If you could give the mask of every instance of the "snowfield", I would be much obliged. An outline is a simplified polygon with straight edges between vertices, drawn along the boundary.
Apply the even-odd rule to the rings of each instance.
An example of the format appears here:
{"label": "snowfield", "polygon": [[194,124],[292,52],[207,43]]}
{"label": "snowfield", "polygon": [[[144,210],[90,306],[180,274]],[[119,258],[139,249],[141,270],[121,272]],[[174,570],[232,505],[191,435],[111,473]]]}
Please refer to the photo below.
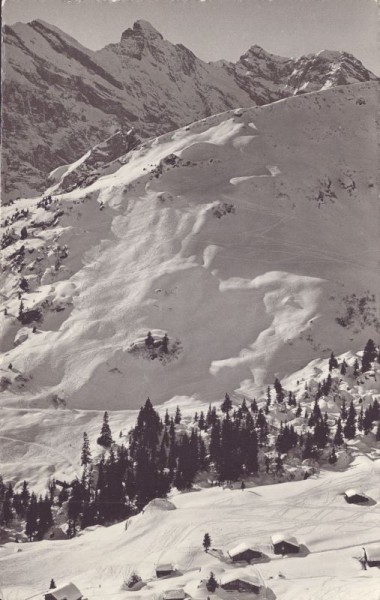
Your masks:
{"label": "snowfield", "polygon": [[[25,224],[29,237],[9,245],[3,252],[10,266],[2,276],[3,300],[9,314],[1,316],[3,355],[1,363],[2,386],[1,403],[5,406],[110,409],[137,408],[148,395],[159,404],[175,395],[199,397],[210,402],[233,390],[252,396],[276,376],[283,377],[315,358],[360,348],[379,326],[374,298],[378,290],[378,260],[372,241],[377,238],[376,133],[374,122],[377,101],[375,83],[344,86],[280,101],[275,104],[220,114],[147,142],[124,157],[118,170],[87,187],[55,198],[46,210],[34,200],[20,200],[17,209],[29,209],[29,216],[12,224],[16,235]],[[147,335],[148,330],[166,333],[179,350],[165,364],[130,352],[133,344]],[[43,316],[34,333],[30,324],[20,337],[18,285],[21,277],[26,277],[30,290],[21,294],[25,310],[40,308]],[[357,303],[362,312],[344,327],[335,320],[345,318],[349,304]],[[4,207],[4,219],[13,215],[15,206]],[[22,258],[14,256],[24,245]]]}

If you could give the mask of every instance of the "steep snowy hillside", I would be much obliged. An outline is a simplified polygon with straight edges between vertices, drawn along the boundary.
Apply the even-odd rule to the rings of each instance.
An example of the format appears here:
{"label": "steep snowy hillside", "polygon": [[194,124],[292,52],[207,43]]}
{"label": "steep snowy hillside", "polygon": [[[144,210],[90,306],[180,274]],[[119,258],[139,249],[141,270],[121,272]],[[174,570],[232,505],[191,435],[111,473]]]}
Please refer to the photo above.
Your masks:
{"label": "steep snowy hillside", "polygon": [[[219,399],[227,390],[251,396],[276,377],[284,377],[314,358],[359,348],[379,330],[374,296],[378,290],[377,236],[378,218],[376,179],[376,88],[369,82],[298,96],[267,106],[237,110],[214,116],[147,142],[119,161],[124,164],[88,187],[46,200],[22,200],[4,209],[6,233],[3,239],[5,263],[1,281],[6,315],[2,313],[2,404],[7,406],[121,409],[138,407],[148,394],[156,404],[177,396],[197,397],[205,401]],[[167,353],[161,344],[166,332],[169,338]],[[148,345],[143,342],[150,330],[154,337]]]}
{"label": "steep snowy hillside", "polygon": [[207,64],[181,44],[172,45],[146,21],[138,21],[123,33],[119,43],[112,44],[97,52],[90,51],[63,32],[43,21],[37,20],[27,24],[18,23],[4,28],[3,115],[3,185],[6,198],[26,197],[42,191],[51,170],[76,160],[91,147],[101,142],[120,129],[128,130],[133,126],[141,137],[155,136],[203,117],[235,107],[267,103],[305,90],[312,91],[328,86],[377,79],[357,60],[347,53],[322,53],[293,60],[272,55],[255,45],[235,64],[224,61]]}

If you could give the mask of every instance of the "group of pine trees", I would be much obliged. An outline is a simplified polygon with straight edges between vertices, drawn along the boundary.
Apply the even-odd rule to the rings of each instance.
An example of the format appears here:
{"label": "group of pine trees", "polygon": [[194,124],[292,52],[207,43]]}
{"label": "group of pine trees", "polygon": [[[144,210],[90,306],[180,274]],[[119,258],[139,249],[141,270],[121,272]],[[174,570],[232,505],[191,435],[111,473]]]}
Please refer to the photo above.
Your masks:
{"label": "group of pine trees", "polygon": [[14,492],[12,484],[6,485],[0,477],[0,523],[7,526],[15,520],[25,523],[25,533],[29,541],[41,540],[54,523],[52,508],[53,504],[54,486],[50,487],[48,495],[37,497],[36,493],[30,492],[28,482],[24,481],[20,492]]}
{"label": "group of pine trees", "polygon": [[[316,459],[328,447],[330,464],[337,462],[336,449],[355,437],[358,432],[369,433],[380,418],[380,407],[377,399],[364,410],[362,405],[357,409],[352,400],[347,408],[343,398],[337,423],[322,413],[319,403],[321,397],[335,391],[331,373],[336,369],[348,369],[343,360],[340,366],[332,352],[329,361],[329,375],[316,389],[306,384],[305,397],[315,396],[311,411],[303,409],[292,392],[285,392],[279,380],[275,380],[273,388],[268,387],[266,402],[261,409],[255,399],[249,403],[245,400],[236,408],[227,393],[219,409],[210,405],[207,412],[195,413],[190,427],[181,427],[182,415],[178,406],[173,417],[167,412],[162,420],[148,398],[139,412],[135,426],[128,433],[126,444],[115,444],[110,427],[108,412],[104,413],[102,426],[97,442],[104,450],[99,459],[93,460],[88,437],[84,432],[81,455],[82,477],[72,482],[69,492],[63,488],[58,495],[53,481],[45,498],[31,494],[26,481],[19,493],[14,493],[12,486],[0,482],[0,522],[7,523],[16,518],[25,520],[25,532],[29,540],[40,540],[53,523],[53,506],[66,503],[69,526],[68,534],[73,537],[77,530],[97,523],[105,524],[124,519],[142,510],[151,499],[165,497],[173,486],[181,490],[190,489],[200,472],[208,472],[211,479],[221,482],[231,482],[264,472],[280,477],[284,473],[283,459],[290,451],[302,459]],[[378,357],[374,343],[370,339],[363,353],[362,372],[369,370],[373,361]],[[279,428],[274,425],[270,413],[272,409],[285,413]],[[297,428],[286,420],[297,419]],[[380,439],[379,428],[376,439]]]}

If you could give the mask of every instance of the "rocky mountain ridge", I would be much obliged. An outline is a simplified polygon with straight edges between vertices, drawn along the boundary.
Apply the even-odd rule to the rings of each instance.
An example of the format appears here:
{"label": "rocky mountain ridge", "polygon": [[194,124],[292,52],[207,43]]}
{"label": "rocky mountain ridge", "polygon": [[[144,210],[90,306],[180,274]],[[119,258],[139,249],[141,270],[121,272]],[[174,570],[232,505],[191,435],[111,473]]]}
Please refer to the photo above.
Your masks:
{"label": "rocky mountain ridge", "polygon": [[266,104],[288,96],[333,86],[377,79],[351,54],[326,51],[294,60],[273,55],[254,45],[235,63],[224,61],[209,63],[202,61],[183,45],[170,43],[147,21],[137,21],[133,27],[124,31],[119,42],[97,51],[91,51],[57,28],[41,20],[35,20],[30,23],[4,27],[3,108],[3,198],[8,199],[38,195],[47,187],[47,175],[53,169],[75,161],[87,151],[119,131],[127,131],[134,127],[139,137],[153,137],[194,121],[232,108]]}

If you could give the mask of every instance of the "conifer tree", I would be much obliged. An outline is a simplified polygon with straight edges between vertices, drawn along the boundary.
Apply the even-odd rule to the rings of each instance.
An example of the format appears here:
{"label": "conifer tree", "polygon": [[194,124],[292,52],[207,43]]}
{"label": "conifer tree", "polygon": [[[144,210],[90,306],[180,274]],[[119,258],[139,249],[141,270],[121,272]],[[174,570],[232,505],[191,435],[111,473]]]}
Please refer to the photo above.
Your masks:
{"label": "conifer tree", "polygon": [[358,377],[359,373],[359,364],[357,359],[356,358],[354,363],[353,370],[353,376],[354,378]]}
{"label": "conifer tree", "polygon": [[309,431],[306,435],[303,448],[303,452],[302,455],[303,459],[315,458],[316,454],[313,441],[313,436],[312,436]]}
{"label": "conifer tree", "polygon": [[106,410],[103,417],[103,422],[101,430],[100,436],[97,440],[97,443],[105,448],[110,448],[113,442],[112,437],[111,430],[109,424],[109,420],[108,413]]}
{"label": "conifer tree", "polygon": [[44,499],[40,498],[37,505],[38,517],[37,535],[38,539],[42,539],[44,535],[53,524],[54,523],[51,508],[51,504],[47,495]]}
{"label": "conifer tree", "polygon": [[356,412],[353,401],[351,401],[348,413],[347,421],[343,430],[345,438],[348,439],[352,439],[355,437],[356,433]]}
{"label": "conifer tree", "polygon": [[168,349],[169,339],[166,333],[162,339],[161,347],[163,351],[163,352],[168,353]]}
{"label": "conifer tree", "polygon": [[337,460],[336,451],[335,453],[335,448],[333,445],[331,453],[329,457],[328,462],[333,465],[334,464],[336,464]]}
{"label": "conifer tree", "polygon": [[341,417],[342,421],[346,421],[348,414],[346,406],[345,398],[343,398],[341,409]]}
{"label": "conifer tree", "polygon": [[341,418],[338,418],[337,426],[336,431],[334,438],[334,442],[335,446],[341,446],[344,442],[342,426]]}
{"label": "conifer tree", "polygon": [[146,338],[145,339],[145,346],[148,348],[152,348],[154,345],[154,339],[151,333],[151,331],[149,331]]}
{"label": "conifer tree", "polygon": [[204,414],[202,410],[201,412],[198,419],[198,427],[201,431],[205,430],[206,424]]}
{"label": "conifer tree", "polygon": [[177,425],[181,423],[181,417],[182,419],[181,412],[179,406],[177,406],[174,420],[175,424],[177,424]]}
{"label": "conifer tree", "polygon": [[275,463],[275,469],[276,475],[280,476],[281,475],[284,473],[283,461],[280,454],[278,454],[274,461]]}
{"label": "conifer tree", "polygon": [[244,414],[245,414],[249,411],[248,410],[247,404],[245,398],[243,398],[242,404],[240,408],[241,408],[241,412]]}
{"label": "conifer tree", "polygon": [[330,373],[329,372],[327,379],[323,381],[323,383],[321,389],[322,394],[326,396],[329,394],[332,386],[332,378]]}
{"label": "conifer tree", "polygon": [[246,454],[243,458],[245,465],[247,473],[251,474],[255,474],[259,471],[258,452],[258,440],[256,431],[253,427],[251,430],[248,430],[248,437],[247,441]]}
{"label": "conifer tree", "polygon": [[57,587],[53,578],[52,578],[50,582],[49,590],[50,589],[55,589]]}
{"label": "conifer tree", "polygon": [[276,378],[274,383],[274,387],[276,394],[276,399],[278,403],[282,403],[284,399],[285,396],[281,383],[278,378]]}
{"label": "conifer tree", "polygon": [[219,419],[211,428],[209,448],[210,460],[215,463],[220,459],[221,429]]}
{"label": "conifer tree", "polygon": [[357,426],[358,424],[358,429],[361,433],[363,430],[363,424],[364,416],[363,405],[361,405],[361,407],[360,412],[358,417],[358,421]]}
{"label": "conifer tree", "polygon": [[20,500],[22,512],[23,516],[26,512],[27,508],[28,508],[31,497],[29,490],[27,481],[23,481],[22,489],[20,495]]}
{"label": "conifer tree", "polygon": [[203,543],[203,547],[204,547],[206,554],[211,546],[211,538],[208,532],[204,534]]}
{"label": "conifer tree", "polygon": [[372,430],[373,422],[373,416],[372,405],[371,405],[364,411],[363,426],[364,434],[366,435]]}
{"label": "conifer tree", "polygon": [[86,466],[92,462],[91,456],[91,452],[89,442],[89,440],[86,432],[84,432],[83,437],[83,442],[81,456],[81,466]]}
{"label": "conifer tree", "polygon": [[331,372],[334,368],[338,368],[338,362],[333,352],[332,351],[329,360],[329,370],[330,374]]}
{"label": "conifer tree", "polygon": [[38,510],[37,499],[34,493],[31,494],[29,505],[26,514],[26,521],[25,532],[30,542],[34,539],[37,534],[38,530]]}
{"label": "conifer tree", "polygon": [[229,412],[232,408],[232,402],[228,393],[226,393],[225,396],[224,400],[221,406],[221,411],[227,414],[229,413]]}
{"label": "conifer tree", "polygon": [[347,364],[345,360],[343,359],[340,370],[341,375],[346,375],[347,369]]}
{"label": "conifer tree", "polygon": [[260,445],[265,445],[267,441],[268,437],[268,427],[266,419],[262,409],[259,409],[259,410],[256,422],[256,427],[259,431],[259,441]]}
{"label": "conifer tree", "polygon": [[362,373],[367,372],[371,367],[371,363],[375,361],[377,352],[376,347],[372,339],[369,339],[367,342],[363,352],[362,361],[362,367],[361,369]]}
{"label": "conifer tree", "polygon": [[207,590],[211,593],[214,593],[216,589],[218,586],[218,584],[216,580],[213,572],[211,572],[210,575],[209,579],[206,582],[206,586]]}
{"label": "conifer tree", "polygon": [[3,524],[8,525],[12,520],[14,516],[11,498],[6,496],[3,501],[0,498],[0,509],[1,509],[1,504],[2,504],[2,510],[1,510],[0,511],[0,524]]}

